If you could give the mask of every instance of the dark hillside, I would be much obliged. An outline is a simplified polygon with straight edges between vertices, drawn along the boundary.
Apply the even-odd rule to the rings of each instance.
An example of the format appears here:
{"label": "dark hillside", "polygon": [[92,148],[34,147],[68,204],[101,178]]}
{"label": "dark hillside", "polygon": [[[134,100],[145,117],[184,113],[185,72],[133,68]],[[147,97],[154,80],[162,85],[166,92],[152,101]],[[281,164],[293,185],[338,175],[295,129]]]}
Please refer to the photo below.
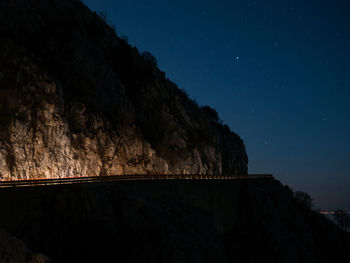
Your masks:
{"label": "dark hillside", "polygon": [[104,261],[143,262],[262,262],[270,263],[299,262],[349,262],[350,236],[336,227],[332,222],[296,202],[291,192],[276,181],[268,179],[246,181],[193,181],[189,180],[136,182],[45,187],[18,189],[9,189],[0,191],[0,211],[3,211],[0,221],[0,225],[8,231],[24,241],[34,252],[42,252],[56,262],[100,262]]}

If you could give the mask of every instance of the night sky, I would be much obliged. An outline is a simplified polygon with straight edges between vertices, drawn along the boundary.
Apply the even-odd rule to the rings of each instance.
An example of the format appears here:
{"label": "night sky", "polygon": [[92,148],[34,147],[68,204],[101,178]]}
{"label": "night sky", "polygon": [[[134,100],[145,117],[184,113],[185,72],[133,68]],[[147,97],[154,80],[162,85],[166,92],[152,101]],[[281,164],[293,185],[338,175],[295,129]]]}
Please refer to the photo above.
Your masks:
{"label": "night sky", "polygon": [[222,120],[244,139],[248,152],[250,173],[273,173],[276,178],[294,189],[308,192],[315,200],[316,207],[327,210],[340,208],[350,210],[350,79],[350,2],[346,0],[309,1],[301,0],[239,1],[225,0],[97,0],[84,0],[92,10],[107,12],[110,22],[116,26],[117,35],[128,35],[130,44],[137,47],[140,52],[147,50],[154,54],[162,71],[181,88],[185,90],[201,105],[209,105],[217,110]]}

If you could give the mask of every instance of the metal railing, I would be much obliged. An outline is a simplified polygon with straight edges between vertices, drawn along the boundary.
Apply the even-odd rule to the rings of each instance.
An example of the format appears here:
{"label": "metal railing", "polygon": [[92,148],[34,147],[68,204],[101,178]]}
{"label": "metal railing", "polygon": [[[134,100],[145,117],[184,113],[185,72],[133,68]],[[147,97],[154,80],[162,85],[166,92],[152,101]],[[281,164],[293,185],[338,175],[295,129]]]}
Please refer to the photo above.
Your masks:
{"label": "metal railing", "polygon": [[49,179],[36,179],[22,180],[4,181],[0,181],[0,188],[19,187],[37,186],[56,185],[70,184],[97,183],[101,182],[122,181],[129,181],[152,180],[236,180],[259,179],[273,179],[273,176],[270,174],[261,174],[239,175],[199,175],[177,174],[136,174],[134,175],[124,175],[102,176],[78,177],[59,178]]}

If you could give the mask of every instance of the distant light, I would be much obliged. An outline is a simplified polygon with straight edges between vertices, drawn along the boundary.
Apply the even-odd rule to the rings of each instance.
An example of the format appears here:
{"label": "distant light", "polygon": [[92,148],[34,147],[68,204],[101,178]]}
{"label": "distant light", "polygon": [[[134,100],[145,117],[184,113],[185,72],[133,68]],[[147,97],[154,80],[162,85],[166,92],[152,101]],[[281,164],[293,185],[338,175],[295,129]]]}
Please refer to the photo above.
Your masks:
{"label": "distant light", "polygon": [[239,60],[241,58],[238,56],[237,55],[236,60]]}
{"label": "distant light", "polygon": [[[320,214],[331,215],[335,214],[335,211],[320,211]],[[350,214],[350,212],[348,211],[344,211],[345,214]]]}

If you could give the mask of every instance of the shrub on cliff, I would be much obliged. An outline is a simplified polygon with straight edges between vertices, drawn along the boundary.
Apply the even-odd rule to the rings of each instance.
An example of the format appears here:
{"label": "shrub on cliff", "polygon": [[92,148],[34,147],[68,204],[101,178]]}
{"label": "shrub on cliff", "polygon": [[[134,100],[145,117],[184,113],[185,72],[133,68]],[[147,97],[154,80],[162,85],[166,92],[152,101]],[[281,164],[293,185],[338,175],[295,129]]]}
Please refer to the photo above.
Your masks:
{"label": "shrub on cliff", "polygon": [[297,202],[304,207],[309,209],[313,208],[313,199],[309,194],[302,191],[297,191],[294,193],[294,197]]}
{"label": "shrub on cliff", "polygon": [[201,107],[201,109],[206,115],[209,119],[214,121],[219,122],[219,117],[217,111],[209,106],[205,106]]}
{"label": "shrub on cliff", "polygon": [[142,58],[143,56],[144,60],[150,63],[154,66],[157,66],[158,63],[156,58],[155,57],[151,52],[147,51],[146,51],[142,53]]}
{"label": "shrub on cliff", "polygon": [[108,14],[105,12],[99,12],[97,13],[100,18],[112,29],[113,29],[114,33],[116,33],[116,26],[112,23],[111,22],[108,18]]}
{"label": "shrub on cliff", "polygon": [[120,38],[126,42],[127,43],[129,43],[129,39],[127,35],[124,34],[123,36],[122,34]]}

